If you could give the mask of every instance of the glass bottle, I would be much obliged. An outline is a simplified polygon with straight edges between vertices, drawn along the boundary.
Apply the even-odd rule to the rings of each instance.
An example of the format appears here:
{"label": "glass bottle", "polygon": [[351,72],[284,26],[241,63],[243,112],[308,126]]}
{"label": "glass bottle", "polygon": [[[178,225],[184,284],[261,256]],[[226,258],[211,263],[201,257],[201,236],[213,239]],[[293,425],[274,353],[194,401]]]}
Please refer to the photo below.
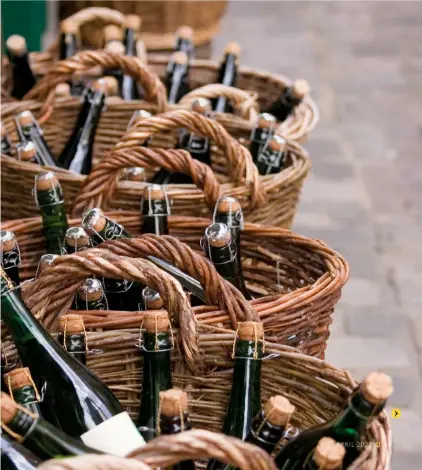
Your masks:
{"label": "glass bottle", "polygon": [[234,243],[237,255],[237,260],[240,266],[237,268],[241,270],[240,249],[240,242],[241,232],[244,227],[244,221],[243,212],[240,203],[236,198],[228,196],[222,196],[217,202],[214,210],[213,219],[213,223],[223,223],[230,229],[232,241]]}
{"label": "glass bottle", "polygon": [[81,316],[73,314],[68,314],[60,317],[58,324],[58,343],[73,357],[84,365],[86,365],[87,348],[86,333],[83,319]]}
{"label": "glass bottle", "polygon": [[[119,56],[125,56],[125,48],[123,44],[120,40],[112,40],[105,45],[105,50]],[[118,91],[117,95],[120,96],[122,95],[122,89],[123,73],[121,69],[103,69],[103,75],[112,77],[117,80],[118,87]]]}
{"label": "glass bottle", "polygon": [[341,443],[337,443],[334,439],[327,437],[323,437],[318,443],[315,449],[306,462],[304,468],[306,470],[341,470],[343,467],[343,460],[346,452],[345,448]]}
{"label": "glass bottle", "polygon": [[268,113],[259,114],[256,122],[252,130],[250,140],[250,144],[249,149],[253,159],[255,163],[261,151],[268,141],[273,135],[275,131],[276,125],[276,121],[275,117]]}
{"label": "glass bottle", "polygon": [[43,165],[40,157],[37,152],[37,150],[33,142],[29,141],[23,144],[20,144],[16,147],[18,160],[25,162],[33,163],[37,163]]}
{"label": "glass bottle", "polygon": [[64,245],[65,253],[68,254],[76,253],[84,250],[90,247],[91,244],[89,235],[86,232],[83,227],[70,227],[66,232],[64,240]]}
{"label": "glass bottle", "polygon": [[98,279],[92,278],[88,278],[80,288],[79,288],[77,296],[77,306],[78,310],[108,310],[108,304],[105,292],[104,291],[102,283]]}
{"label": "glass bottle", "polygon": [[278,135],[274,134],[269,139],[258,155],[255,163],[260,175],[265,175],[279,173],[283,168],[287,154],[287,143],[285,139]]}
{"label": "glass bottle", "polygon": [[13,85],[11,93],[12,97],[18,99],[22,99],[32,88],[35,84],[36,81],[30,66],[27,45],[25,38],[19,35],[11,35],[6,42],[7,53],[12,70]]}
{"label": "glass bottle", "polygon": [[29,368],[25,367],[21,368],[16,368],[5,375],[5,381],[7,385],[8,391],[15,402],[23,406],[36,416],[42,417],[40,405],[41,398],[32,378]]}
{"label": "glass bottle", "polygon": [[190,26],[182,25],[177,30],[175,34],[175,42],[174,46],[173,51],[180,51],[186,53],[191,61],[194,57],[195,49],[193,41],[193,30]]}
{"label": "glass bottle", "polygon": [[[136,45],[137,37],[140,31],[141,23],[141,18],[136,15],[126,15],[125,20],[124,45],[125,49],[124,55],[129,56],[136,57],[137,55]],[[140,98],[135,80],[132,76],[123,74],[121,90],[122,98],[125,100],[136,100]]]}
{"label": "glass bottle", "polygon": [[27,449],[21,444],[13,440],[4,432],[1,433],[1,444],[0,448],[1,454],[1,468],[4,470],[35,470],[42,462],[42,460]]}
{"label": "glass bottle", "polygon": [[[61,22],[60,27],[61,31],[59,41],[59,59],[64,60],[77,54],[80,48],[80,42],[78,38],[79,32],[78,24],[74,20],[68,19]],[[76,76],[69,80],[70,87],[69,94],[75,96],[79,96],[82,94],[84,86],[82,80]]]}
{"label": "glass bottle", "polygon": [[46,254],[42,255],[39,261],[36,273],[36,277],[37,277],[46,269],[51,266],[53,262],[58,256],[59,255],[51,254]]}
{"label": "glass bottle", "polygon": [[309,83],[305,80],[301,79],[296,81],[290,86],[285,88],[277,100],[272,104],[267,112],[276,117],[279,122],[285,121],[298,105],[301,103],[305,96],[309,94],[310,90]]}
{"label": "glass bottle", "polygon": [[188,57],[186,53],[181,51],[172,52],[168,63],[165,82],[168,94],[168,104],[176,104],[189,91],[188,84]]}
{"label": "glass bottle", "polygon": [[59,255],[64,253],[64,239],[68,226],[64,202],[64,198],[61,186],[58,180],[53,172],[41,172],[35,178],[35,191],[34,189],[36,203],[41,213],[43,225],[43,232],[46,239],[46,253],[55,254]]}
{"label": "glass bottle", "polygon": [[143,382],[141,396],[141,403],[138,416],[135,424],[147,443],[156,436],[157,424],[157,419],[159,407],[159,393],[172,387],[171,360],[172,341],[170,324],[167,311],[146,311],[143,318],[142,351],[144,360],[143,367]]}
{"label": "glass bottle", "polygon": [[317,445],[320,439],[324,437],[330,437],[344,445],[346,452],[343,465],[346,469],[357,457],[362,447],[359,447],[361,437],[370,421],[382,411],[388,398],[392,394],[393,388],[391,378],[384,373],[372,372],[367,377],[349,397],[345,408],[333,419],[325,423],[306,430],[282,449],[276,458],[276,463],[279,469],[286,469],[293,470],[302,468],[309,454]]}
{"label": "glass bottle", "polygon": [[[219,69],[217,83],[219,83],[228,86],[235,86],[237,77],[237,70],[239,57],[241,52],[241,48],[239,44],[235,42],[230,42],[225,47],[223,60]],[[214,110],[219,113],[228,113],[233,112],[233,108],[224,96],[221,96],[217,98]]]}
{"label": "glass bottle", "polygon": [[148,287],[147,287],[143,290],[142,295],[143,301],[145,308],[145,310],[160,310],[164,308],[164,303],[159,293],[159,292],[156,291]]}
{"label": "glass bottle", "polygon": [[0,233],[1,265],[7,275],[16,286],[20,285],[19,266],[21,261],[20,252],[16,237],[13,232],[5,230],[1,230]]}
{"label": "glass bottle", "polygon": [[168,217],[170,214],[170,204],[166,194],[162,187],[153,183],[145,188],[141,205],[143,217],[142,218],[142,233],[152,233],[158,235],[168,235],[169,231],[168,226]]}
{"label": "glass bottle", "polygon": [[0,122],[1,134],[1,153],[9,156],[13,156],[13,147],[7,132],[7,130],[3,122]]}

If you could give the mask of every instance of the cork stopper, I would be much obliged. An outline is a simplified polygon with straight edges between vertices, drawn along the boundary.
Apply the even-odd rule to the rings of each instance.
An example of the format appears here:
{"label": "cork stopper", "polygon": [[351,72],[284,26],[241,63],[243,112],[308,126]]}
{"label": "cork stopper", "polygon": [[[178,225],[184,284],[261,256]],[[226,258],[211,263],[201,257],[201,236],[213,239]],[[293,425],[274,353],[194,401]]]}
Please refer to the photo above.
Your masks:
{"label": "cork stopper", "polygon": [[146,178],[145,173],[145,169],[141,167],[133,167],[125,170],[125,179],[129,181],[144,182]]}
{"label": "cork stopper", "polygon": [[257,123],[257,127],[261,129],[268,129],[274,127],[275,123],[276,123],[276,119],[272,114],[268,113],[262,113],[258,115]]}
{"label": "cork stopper", "polygon": [[58,258],[58,255],[54,254],[44,254],[40,259],[38,267],[38,273],[40,273],[42,272],[51,265],[56,258]]}
{"label": "cork stopper", "polygon": [[65,19],[67,20],[63,20],[60,24],[60,29],[62,33],[67,34],[77,35],[79,31],[78,24],[74,21],[70,19]]}
{"label": "cork stopper", "polygon": [[143,319],[143,326],[148,333],[161,333],[168,332],[170,328],[169,318],[167,311],[163,311],[145,311]]}
{"label": "cork stopper", "polygon": [[142,20],[138,15],[132,14],[130,14],[125,16],[125,26],[126,28],[134,30],[135,32],[139,32],[141,28]]}
{"label": "cork stopper", "polygon": [[346,449],[343,445],[328,437],[323,437],[318,443],[315,449],[312,457],[314,461],[320,469],[327,470],[336,470],[341,466],[346,453]]}
{"label": "cork stopper", "polygon": [[210,246],[217,247],[223,247],[229,244],[231,240],[231,235],[230,231],[226,225],[222,223],[214,223],[207,227],[205,231],[205,235],[208,242]]}
{"label": "cork stopper", "polygon": [[17,241],[14,233],[10,231],[5,230],[1,230],[0,235],[0,241],[1,251],[4,252],[9,252],[13,250],[17,245]]}
{"label": "cork stopper", "polygon": [[241,52],[241,46],[236,42],[230,42],[225,46],[224,53],[225,55],[229,54],[234,55],[237,57],[240,56]]}
{"label": "cork stopper", "polygon": [[57,85],[55,89],[55,96],[58,97],[69,97],[71,94],[71,89],[69,84],[67,83],[61,83]]}
{"label": "cork stopper", "polygon": [[106,51],[120,55],[124,55],[125,53],[125,48],[122,42],[115,40],[114,40],[106,44],[105,51],[106,49]]}
{"label": "cork stopper", "polygon": [[108,96],[117,96],[119,93],[119,85],[118,81],[115,77],[111,76],[106,76],[102,78],[104,80]]}
{"label": "cork stopper", "polygon": [[285,426],[289,421],[295,410],[295,408],[289,401],[289,400],[281,395],[277,395],[270,398],[266,403],[264,407],[264,414],[268,422],[274,426]]}
{"label": "cork stopper", "polygon": [[241,208],[239,201],[236,198],[228,196],[224,196],[218,200],[217,205],[217,212],[222,213],[238,212]]}
{"label": "cork stopper", "polygon": [[210,100],[206,98],[202,97],[199,97],[194,100],[191,105],[191,110],[200,114],[204,115],[212,111],[212,105]]}
{"label": "cork stopper", "polygon": [[10,383],[10,389],[15,390],[20,389],[25,386],[32,386],[31,374],[29,368],[25,367],[26,368],[16,368],[11,371],[7,374],[3,374],[6,378],[6,383]]}
{"label": "cork stopper", "polygon": [[29,141],[21,147],[20,148],[20,155],[22,160],[25,161],[29,161],[35,158],[37,153],[36,147],[35,147],[34,143]]}
{"label": "cork stopper", "polygon": [[147,186],[144,190],[143,196],[144,200],[164,200],[165,198],[165,194],[164,190],[162,186],[156,184],[152,184],[152,185]]}
{"label": "cork stopper", "polygon": [[60,333],[73,334],[79,334],[84,333],[84,324],[83,319],[81,316],[73,314],[67,314],[69,315],[64,315],[59,318],[59,322],[58,327]]}
{"label": "cork stopper", "polygon": [[105,43],[108,43],[112,41],[122,41],[123,39],[123,33],[122,29],[118,26],[113,24],[112,24],[105,26],[103,30],[105,41]]}
{"label": "cork stopper", "polygon": [[20,35],[10,35],[6,42],[6,46],[9,51],[14,55],[19,57],[22,56],[27,53],[27,45],[26,41],[24,37]]}
{"label": "cork stopper", "polygon": [[287,144],[286,140],[282,137],[278,135],[274,134],[268,143],[268,147],[274,152],[284,152],[286,149]]}
{"label": "cork stopper", "polygon": [[1,136],[3,138],[7,136],[7,130],[3,122],[1,120],[0,124]]}
{"label": "cork stopper", "polygon": [[65,241],[69,246],[74,247],[88,247],[90,242],[90,238],[86,231],[85,231],[83,227],[73,227],[66,230]]}
{"label": "cork stopper", "polygon": [[193,30],[190,26],[184,25],[183,25],[179,27],[176,32],[176,36],[181,39],[188,40],[192,40],[193,36]]}
{"label": "cork stopper", "polygon": [[304,96],[308,95],[310,91],[310,87],[309,83],[305,80],[304,79],[301,79],[294,81],[293,86],[292,84],[291,91],[293,96],[298,99],[302,99],[305,97]]}
{"label": "cork stopper", "polygon": [[98,279],[92,278],[88,278],[84,283],[78,290],[78,296],[82,301],[91,302],[97,301],[101,299],[104,293],[103,288],[101,283]]}
{"label": "cork stopper", "polygon": [[[145,308],[148,310],[159,310],[164,307],[164,303],[159,293],[159,292],[156,291],[148,287],[147,287],[143,290],[142,295],[145,304]],[[168,326],[168,314],[167,316],[167,328]]]}
{"label": "cork stopper", "polygon": [[91,235],[95,233],[100,232],[106,226],[107,220],[101,210],[96,208],[90,210],[84,215],[82,223],[83,228],[87,231],[87,233]]}
{"label": "cork stopper", "polygon": [[361,385],[361,390],[362,394],[367,401],[373,405],[377,405],[381,404],[387,400],[393,392],[393,386],[391,377],[386,374],[378,372],[372,372],[364,380]]}
{"label": "cork stopper", "polygon": [[160,401],[161,414],[169,418],[178,417],[188,412],[188,397],[186,392],[180,389],[173,388],[159,393]]}
{"label": "cork stopper", "polygon": [[32,124],[35,120],[33,115],[31,111],[27,110],[24,111],[18,114],[16,118],[21,127],[25,127]]}
{"label": "cork stopper", "polygon": [[60,186],[60,184],[54,172],[50,171],[48,172],[43,172],[36,175],[35,180],[35,186],[37,191],[49,190],[58,186]]}
{"label": "cork stopper", "polygon": [[186,53],[182,51],[177,51],[173,53],[172,53],[170,57],[170,62],[174,63],[175,64],[187,65],[188,61],[188,57]]}
{"label": "cork stopper", "polygon": [[1,419],[2,423],[6,424],[6,425],[12,421],[16,414],[18,410],[18,406],[17,405],[11,397],[7,394],[3,392],[1,394]]}
{"label": "cork stopper", "polygon": [[263,328],[263,324],[261,323],[250,321],[246,321],[244,322],[240,322],[239,324],[237,333],[240,340],[249,341],[262,340],[264,333]]}

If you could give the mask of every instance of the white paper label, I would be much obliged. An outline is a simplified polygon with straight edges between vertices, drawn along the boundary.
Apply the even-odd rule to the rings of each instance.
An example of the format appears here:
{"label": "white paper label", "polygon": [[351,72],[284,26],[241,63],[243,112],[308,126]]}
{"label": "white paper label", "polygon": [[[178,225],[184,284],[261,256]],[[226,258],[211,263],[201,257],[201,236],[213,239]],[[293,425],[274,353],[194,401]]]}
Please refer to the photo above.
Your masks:
{"label": "white paper label", "polygon": [[122,412],[83,434],[81,438],[84,444],[94,449],[116,456],[123,457],[134,450],[145,445],[145,441],[138,431],[127,412]]}

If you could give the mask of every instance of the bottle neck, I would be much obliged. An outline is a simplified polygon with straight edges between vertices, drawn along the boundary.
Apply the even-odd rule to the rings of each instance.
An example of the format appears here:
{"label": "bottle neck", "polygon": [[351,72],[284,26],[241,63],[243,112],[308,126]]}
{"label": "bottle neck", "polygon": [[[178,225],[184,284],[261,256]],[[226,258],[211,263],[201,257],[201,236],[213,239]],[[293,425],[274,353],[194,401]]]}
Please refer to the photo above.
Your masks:
{"label": "bottle neck", "polygon": [[186,85],[187,77],[187,69],[185,65],[179,64],[170,64],[168,69],[167,82],[168,96],[168,100],[169,104],[176,104],[182,97],[186,93],[187,89],[186,90],[187,84]]}
{"label": "bottle neck", "polygon": [[285,426],[275,426],[270,423],[265,417],[264,412],[261,410],[259,414],[254,418],[251,431],[248,437],[247,441],[252,443],[262,448],[269,453],[273,453],[272,452],[277,444],[283,436],[285,431]]}
{"label": "bottle neck", "polygon": [[62,33],[60,39],[60,60],[63,60],[76,54],[78,50],[77,41],[76,35],[69,33]]}
{"label": "bottle neck", "polygon": [[85,333],[73,334],[68,334],[60,333],[58,336],[59,343],[62,345],[67,352],[86,365],[86,354],[87,352],[86,337]]}
{"label": "bottle neck", "polygon": [[109,219],[106,219],[106,224],[104,228],[98,233],[94,233],[91,237],[94,245],[97,245],[107,240],[115,240],[123,238],[132,238],[125,230],[121,225]]}
{"label": "bottle neck", "polygon": [[33,404],[31,403],[36,403],[38,402],[36,392],[33,386],[31,385],[26,385],[26,386],[19,388],[13,390],[12,393],[14,400],[18,403],[22,405]]}
{"label": "bottle neck", "polygon": [[192,426],[191,426],[188,413],[184,413],[183,416],[172,417],[168,417],[163,415],[160,416],[160,431],[162,435],[176,434],[181,432],[190,430]]}
{"label": "bottle neck", "polygon": [[16,245],[14,249],[8,252],[2,252],[2,266],[4,270],[11,280],[18,286],[20,282],[19,275],[20,254],[19,250]]}
{"label": "bottle neck", "polygon": [[107,300],[105,296],[105,294],[103,294],[98,300],[90,301],[84,300],[79,297],[77,301],[77,306],[78,310],[107,310],[108,308],[107,304]]}
{"label": "bottle neck", "polygon": [[152,233],[158,235],[166,235],[169,233],[168,226],[168,213],[169,213],[167,201],[165,199],[161,200],[152,200],[144,199],[142,207],[143,219],[143,224],[142,233]]}
{"label": "bottle neck", "polygon": [[137,55],[136,46],[136,36],[135,31],[131,28],[127,28],[125,31],[124,46],[125,44],[125,55],[128,56],[135,56]]}

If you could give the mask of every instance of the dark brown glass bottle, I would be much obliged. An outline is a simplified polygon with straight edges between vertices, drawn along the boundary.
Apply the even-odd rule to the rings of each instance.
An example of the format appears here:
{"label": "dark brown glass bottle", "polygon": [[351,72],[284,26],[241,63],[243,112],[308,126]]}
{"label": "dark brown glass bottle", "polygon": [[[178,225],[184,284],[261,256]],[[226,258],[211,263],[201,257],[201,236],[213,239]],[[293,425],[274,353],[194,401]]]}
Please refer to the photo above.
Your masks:
{"label": "dark brown glass bottle", "polygon": [[268,141],[273,135],[276,127],[276,121],[275,117],[270,114],[266,113],[262,113],[258,115],[256,123],[253,128],[251,133],[249,150],[255,163],[261,151]]}
{"label": "dark brown glass bottle", "polygon": [[288,117],[294,110],[302,101],[305,96],[309,94],[310,90],[309,83],[305,80],[296,80],[293,84],[285,89],[277,100],[277,101],[272,104],[267,112],[271,114],[276,117],[279,122],[285,121]]}
{"label": "dark brown glass bottle", "polygon": [[175,40],[174,51],[181,51],[187,54],[190,60],[193,60],[195,51],[193,40],[193,30],[190,26],[183,25],[178,28],[175,35]]}
{"label": "dark brown glass bottle", "polygon": [[341,443],[337,443],[334,439],[327,437],[323,437],[318,443],[315,449],[309,456],[304,466],[304,470],[339,470],[343,469],[343,462],[346,452],[345,448]]}
{"label": "dark brown glass bottle", "polygon": [[16,286],[19,286],[20,282],[19,270],[20,260],[21,262],[20,252],[16,237],[12,231],[1,230],[0,235],[1,264],[1,265],[7,275]]}
{"label": "dark brown glass bottle", "polygon": [[[188,398],[186,392],[182,390],[173,388],[169,390],[160,392],[160,411],[159,422],[160,434],[165,435],[176,434],[181,432],[190,430],[192,426],[189,419]],[[195,463],[191,460],[186,460],[167,468],[167,470],[195,470]]]}
{"label": "dark brown glass bottle", "polygon": [[203,241],[203,248],[206,255],[212,262],[218,273],[225,279],[231,283],[241,291],[247,300],[251,300],[252,297],[246,287],[242,272],[239,270],[240,264],[237,259],[236,247],[232,240],[231,233],[227,226],[222,223],[215,223],[207,227]]}
{"label": "dark brown glass bottle", "polygon": [[28,93],[35,84],[35,79],[30,66],[27,45],[25,38],[19,35],[11,35],[6,42],[6,47],[9,60],[12,70],[13,85],[11,93],[12,96],[17,99],[22,99],[25,94]]}
{"label": "dark brown glass bottle", "polygon": [[89,236],[83,227],[70,227],[66,232],[64,240],[64,248],[66,254],[70,254],[85,250],[91,246],[91,241]]}
{"label": "dark brown glass bottle", "polygon": [[167,68],[165,83],[168,94],[168,104],[176,104],[189,91],[188,84],[188,73],[189,69],[188,64],[188,57],[186,53],[181,51],[172,53]]}
{"label": "dark brown glass bottle", "polygon": [[[78,25],[74,20],[68,19],[61,22],[60,26],[59,51],[59,59],[63,60],[76,55],[80,48],[79,31]],[[69,80],[69,87],[70,85],[69,93],[74,96],[79,96],[82,94],[84,86],[82,80],[76,76]]]}
{"label": "dark brown glass bottle", "polygon": [[170,214],[170,204],[166,194],[162,187],[158,185],[152,184],[145,188],[141,205],[142,207],[142,233],[152,233],[158,235],[168,235],[169,232],[168,227],[168,217]]}
{"label": "dark brown glass bottle", "polygon": [[1,134],[1,153],[9,156],[13,156],[13,147],[11,143],[10,139],[8,135],[7,130],[3,122],[0,122]]}
{"label": "dark brown glass bottle", "polygon": [[6,375],[5,380],[7,385],[8,391],[15,402],[21,405],[27,409],[37,417],[42,417],[40,405],[41,397],[32,378],[29,368],[25,367],[23,368],[15,368]]}
{"label": "dark brown glass bottle", "polygon": [[241,270],[240,249],[240,240],[241,232],[244,227],[244,221],[243,212],[240,203],[236,198],[228,196],[223,196],[218,200],[214,210],[213,219],[213,223],[223,223],[230,229],[232,240],[235,245],[237,256],[237,260],[239,265],[238,269]]}
{"label": "dark brown glass bottle", "polygon": [[274,133],[269,139],[260,152],[255,162],[257,168],[260,175],[265,175],[279,173],[283,169],[287,155],[287,143],[285,139]]}
{"label": "dark brown glass bottle", "polygon": [[86,365],[87,348],[86,333],[83,319],[81,316],[73,314],[70,314],[59,317],[58,330],[59,331],[58,338],[59,343],[67,352],[84,365]]}
{"label": "dark brown glass bottle", "polygon": [[[106,44],[105,49],[106,51],[120,56],[124,56],[125,52],[125,48],[123,44],[120,40],[112,40]],[[116,79],[118,84],[118,95],[122,97],[122,88],[123,74],[120,69],[104,69],[103,73],[105,77],[106,76],[110,76]]]}
{"label": "dark brown glass bottle", "polygon": [[[125,49],[124,54],[127,56],[136,57],[137,55],[136,45],[137,37],[140,31],[141,23],[141,18],[137,15],[126,15],[125,20],[124,45]],[[121,95],[124,100],[136,100],[140,98],[135,80],[132,76],[123,74],[121,90]]]}
{"label": "dark brown glass bottle", "polygon": [[[235,86],[237,77],[237,72],[238,60],[240,55],[241,49],[239,44],[235,42],[231,42],[226,45],[224,52],[224,56],[218,74],[218,83],[228,86]],[[233,112],[233,108],[227,100],[227,98],[220,96],[222,97],[217,98],[214,110],[219,113],[228,113]]]}

